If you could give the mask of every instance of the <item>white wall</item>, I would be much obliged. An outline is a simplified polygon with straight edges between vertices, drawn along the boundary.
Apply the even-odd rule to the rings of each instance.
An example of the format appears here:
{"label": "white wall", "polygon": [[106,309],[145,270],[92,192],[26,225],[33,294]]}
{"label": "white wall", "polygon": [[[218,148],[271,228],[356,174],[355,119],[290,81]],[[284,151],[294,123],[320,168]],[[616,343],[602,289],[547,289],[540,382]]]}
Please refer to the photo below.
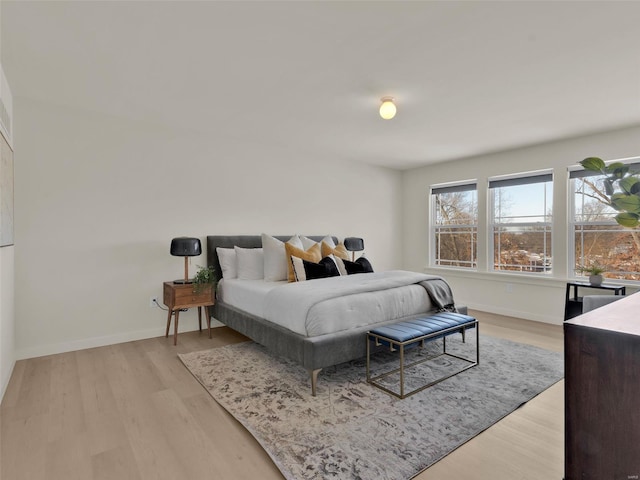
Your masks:
{"label": "white wall", "polygon": [[[16,142],[20,147],[15,156],[16,234],[16,357],[23,358],[164,334],[165,312],[148,306],[150,296],[161,296],[163,281],[181,277],[183,260],[169,255],[170,238],[182,235],[204,237],[208,234],[282,234],[297,233],[365,237],[366,252],[376,269],[398,268],[402,260],[399,244],[402,173],[392,170],[313,156],[314,152],[289,151],[286,145],[255,144],[239,132],[237,138],[220,138],[213,135],[172,131],[164,127],[133,122],[84,111],[75,111],[18,97],[14,98]],[[184,314],[183,329],[196,329],[196,313],[194,309]],[[205,255],[195,258],[190,271],[206,263]]]}
{"label": "white wall", "polygon": [[[405,171],[403,175],[403,268],[443,275],[452,284],[456,301],[480,310],[557,324],[561,323],[564,312],[565,281],[574,276],[568,267],[568,219],[567,202],[568,196],[567,167],[589,156],[597,156],[607,159],[627,158],[640,155],[640,126],[499,153],[469,158]],[[486,229],[486,187],[489,177],[548,168],[554,170],[553,277],[542,278],[538,276],[490,272],[487,259],[489,259]],[[428,229],[428,198],[430,185],[477,178],[479,187],[478,272],[428,267],[429,238]]]}
{"label": "white wall", "polygon": [[[404,268],[424,272],[428,259],[427,200],[428,185],[475,177],[482,183],[490,176],[543,168],[555,168],[555,205],[566,204],[566,167],[589,155],[616,158],[634,156],[640,151],[640,127],[400,172],[333,159],[314,158],[314,152],[289,151],[285,145],[255,144],[238,132],[238,138],[218,138],[193,132],[174,132],[162,126],[136,123],[95,113],[73,110],[22,98],[14,98],[16,115],[15,192],[16,239],[15,256],[15,358],[24,358],[164,334],[165,312],[148,307],[150,296],[161,296],[161,282],[181,276],[182,260],[168,254],[170,238],[181,235],[234,234],[283,233],[362,235],[366,240],[367,254],[377,269]],[[450,280],[458,301],[478,309],[554,323],[561,322],[566,277],[566,209],[560,208],[554,222],[554,279],[543,279],[481,271],[476,273],[436,270]],[[183,330],[196,328],[195,310],[184,315]],[[195,259],[190,270],[205,262],[204,256]]]}

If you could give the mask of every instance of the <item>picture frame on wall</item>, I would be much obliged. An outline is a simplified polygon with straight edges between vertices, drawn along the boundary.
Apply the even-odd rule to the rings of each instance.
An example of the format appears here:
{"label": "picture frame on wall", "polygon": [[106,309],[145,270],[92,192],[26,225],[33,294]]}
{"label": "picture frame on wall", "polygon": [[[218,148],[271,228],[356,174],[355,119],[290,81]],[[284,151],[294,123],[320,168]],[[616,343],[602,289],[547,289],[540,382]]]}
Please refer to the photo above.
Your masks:
{"label": "picture frame on wall", "polygon": [[0,146],[0,247],[10,246],[14,244],[14,169],[13,152],[4,135],[0,134],[1,145]]}
{"label": "picture frame on wall", "polygon": [[14,245],[14,161],[12,120],[13,98],[1,64],[0,66],[0,247],[4,247]]}

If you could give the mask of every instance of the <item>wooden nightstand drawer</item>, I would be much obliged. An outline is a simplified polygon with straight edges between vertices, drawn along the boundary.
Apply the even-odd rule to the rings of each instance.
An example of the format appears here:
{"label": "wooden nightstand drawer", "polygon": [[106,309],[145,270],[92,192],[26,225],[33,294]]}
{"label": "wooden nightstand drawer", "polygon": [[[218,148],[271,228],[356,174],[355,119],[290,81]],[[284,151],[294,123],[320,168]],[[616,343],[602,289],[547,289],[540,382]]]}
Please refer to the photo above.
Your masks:
{"label": "wooden nightstand drawer", "polygon": [[213,294],[211,286],[204,287],[199,291],[194,291],[194,287],[191,285],[187,285],[188,288],[180,289],[175,289],[175,305],[177,306],[191,304],[196,304],[213,303]]}
{"label": "wooden nightstand drawer", "polygon": [[164,304],[173,309],[197,306],[214,305],[214,298],[213,289],[211,285],[199,287],[199,291],[194,291],[194,285],[190,284],[183,285],[181,284],[173,284],[167,281],[164,285]]}
{"label": "wooden nightstand drawer", "polygon": [[211,289],[207,289],[210,291],[200,293],[186,292],[183,295],[182,292],[176,295],[175,306],[178,307],[186,307],[190,306],[195,307],[199,305],[213,304],[213,297],[211,293]]}

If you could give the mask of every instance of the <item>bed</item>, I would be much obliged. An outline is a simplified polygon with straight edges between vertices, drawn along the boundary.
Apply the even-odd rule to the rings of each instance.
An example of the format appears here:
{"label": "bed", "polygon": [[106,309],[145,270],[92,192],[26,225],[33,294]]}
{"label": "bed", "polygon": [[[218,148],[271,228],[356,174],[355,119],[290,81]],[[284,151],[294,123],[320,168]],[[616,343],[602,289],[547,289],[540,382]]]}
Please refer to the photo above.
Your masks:
{"label": "bed", "polygon": [[[396,303],[393,314],[376,312],[377,316],[368,324],[349,323],[354,313],[350,302],[360,301],[359,305],[364,305],[362,295],[388,295],[381,283],[391,281],[399,292],[406,289],[399,285],[421,279],[441,278],[410,272],[379,272],[371,274],[348,275],[353,278],[336,277],[331,279],[320,279],[284,286],[277,282],[241,281],[246,283],[229,288],[233,284],[222,279],[222,271],[216,248],[262,248],[262,237],[257,235],[223,236],[207,236],[207,265],[213,267],[218,287],[216,305],[210,310],[212,317],[269,349],[273,353],[295,361],[309,371],[312,393],[315,397],[318,374],[324,368],[366,356],[365,333],[373,328],[394,322],[411,319],[438,311],[437,305],[430,300],[416,299],[416,286],[411,286]],[[296,307],[277,310],[271,307],[277,298],[279,303],[286,303],[301,292],[313,292],[318,298],[322,297],[321,287],[326,287],[333,282],[340,283],[339,289],[351,289],[351,294],[336,300],[338,306],[323,309],[313,305],[315,317],[303,326],[294,326]],[[242,296],[257,293],[273,300],[267,305],[243,303]],[[376,283],[379,293],[365,291],[368,283]],[[283,243],[290,239],[290,236],[274,236]],[[312,240],[318,242],[327,237],[308,236]],[[466,308],[457,306],[457,312],[466,313]],[[408,307],[404,306],[405,302],[413,303]],[[340,327],[326,327],[332,324]]]}

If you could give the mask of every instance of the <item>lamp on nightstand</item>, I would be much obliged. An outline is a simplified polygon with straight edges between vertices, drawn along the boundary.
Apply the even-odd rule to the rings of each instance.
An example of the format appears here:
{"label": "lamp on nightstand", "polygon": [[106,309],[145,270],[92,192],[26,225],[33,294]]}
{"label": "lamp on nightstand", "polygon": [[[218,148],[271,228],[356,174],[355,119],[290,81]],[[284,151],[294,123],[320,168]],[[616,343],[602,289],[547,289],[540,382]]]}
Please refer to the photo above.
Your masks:
{"label": "lamp on nightstand", "polygon": [[184,256],[184,279],[175,280],[174,284],[185,284],[192,283],[188,277],[188,257],[197,256],[201,255],[201,243],[198,238],[186,237],[178,237],[173,239],[172,238],[170,252],[172,256]]}
{"label": "lamp on nightstand", "polygon": [[364,251],[364,242],[362,238],[352,237],[348,237],[344,239],[344,245],[347,250],[352,252],[352,261],[354,261],[355,253],[357,251]]}

